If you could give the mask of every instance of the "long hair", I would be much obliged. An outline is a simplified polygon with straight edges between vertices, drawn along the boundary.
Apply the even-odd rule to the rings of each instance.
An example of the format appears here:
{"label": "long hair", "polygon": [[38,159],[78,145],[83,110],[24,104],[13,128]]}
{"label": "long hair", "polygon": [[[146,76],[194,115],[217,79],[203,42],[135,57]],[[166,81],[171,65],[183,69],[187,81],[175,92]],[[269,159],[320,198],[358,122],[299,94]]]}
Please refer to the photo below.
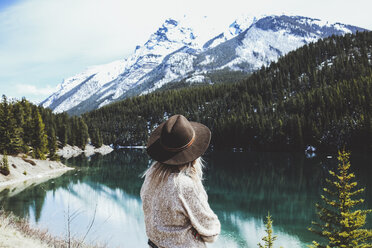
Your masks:
{"label": "long hair", "polygon": [[196,182],[203,180],[203,170],[204,166],[203,161],[201,157],[200,157],[195,160],[191,162],[181,165],[169,165],[160,163],[156,161],[143,173],[142,177],[146,177],[150,181],[153,186],[158,186],[165,182],[172,173],[182,173],[192,178]]}

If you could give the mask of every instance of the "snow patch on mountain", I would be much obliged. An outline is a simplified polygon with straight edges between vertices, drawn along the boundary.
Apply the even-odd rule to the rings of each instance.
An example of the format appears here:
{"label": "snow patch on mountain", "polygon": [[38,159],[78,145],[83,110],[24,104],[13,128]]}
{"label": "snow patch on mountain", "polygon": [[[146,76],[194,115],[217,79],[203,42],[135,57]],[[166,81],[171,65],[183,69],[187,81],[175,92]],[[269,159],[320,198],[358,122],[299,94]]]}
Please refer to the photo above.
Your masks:
{"label": "snow patch on mountain", "polygon": [[205,76],[201,75],[195,75],[190,78],[186,79],[186,82],[191,83],[199,83],[204,81],[205,80]]}
{"label": "snow patch on mountain", "polygon": [[227,67],[232,69],[236,69],[234,65],[246,62],[252,64],[254,70],[259,69],[263,65],[268,65],[270,62],[275,61],[281,56],[293,50],[310,42],[313,42],[320,38],[319,36],[302,37],[291,34],[288,30],[277,30],[279,31],[263,30],[254,26],[248,30],[242,42],[242,45],[236,48],[237,58],[220,68],[222,69]]}
{"label": "snow patch on mountain", "polygon": [[197,46],[199,45],[195,41],[195,35],[191,28],[179,25],[179,22],[173,19],[168,19],[155,33],[151,35],[149,40],[144,45],[145,49],[139,50],[148,55],[148,51],[154,50],[156,54],[164,56],[170,53],[168,51],[174,51],[180,48],[180,45]]}
{"label": "snow patch on mountain", "polygon": [[103,65],[89,68],[83,72],[65,80],[58,86],[58,90],[41,104],[45,107],[50,107],[55,112],[72,111],[79,113],[104,106],[112,102],[132,96],[150,93],[168,83],[184,80],[188,83],[206,82],[209,80],[207,74],[217,70],[225,69],[246,72],[250,73],[303,45],[334,34],[338,35],[363,30],[357,27],[338,23],[333,24],[322,20],[298,16],[242,16],[225,28],[217,29],[207,17],[192,20],[186,16],[178,20],[168,18],[161,27],[149,37],[148,41],[141,46],[136,46],[134,53],[126,59]]}
{"label": "snow patch on mountain", "polygon": [[351,33],[351,30],[346,27],[345,25],[338,23],[337,22],[334,26],[335,28],[346,34],[347,33]]}
{"label": "snow patch on mountain", "polygon": [[164,65],[163,64],[162,70],[164,74],[162,78],[158,81],[150,88],[149,89],[142,92],[141,95],[150,93],[161,87],[165,84],[171,81],[173,81],[177,79],[182,79],[188,72],[193,71],[193,62],[195,58],[196,57],[187,52],[183,52],[179,51],[179,52],[172,54]]}
{"label": "snow patch on mountain", "polygon": [[199,64],[202,65],[206,65],[210,64],[214,62],[215,58],[210,55],[206,55],[205,58],[206,59]]}
{"label": "snow patch on mountain", "polygon": [[99,104],[98,108],[100,108],[111,103],[111,101],[110,101],[108,99],[104,100],[101,104]]}
{"label": "snow patch on mountain", "polygon": [[59,113],[67,110],[77,105],[82,101],[89,98],[91,96],[99,89],[119,76],[120,73],[122,73],[125,66],[125,61],[121,60],[107,64],[98,66],[94,66],[89,68],[82,73],[69,78],[65,80],[57,86],[57,91],[44,101],[40,104],[45,107],[49,107],[58,99],[62,98],[67,95],[57,106],[53,109],[55,113]]}
{"label": "snow patch on mountain", "polygon": [[243,15],[238,18],[231,24],[230,24],[228,28],[217,36],[212,39],[206,43],[205,43],[203,47],[206,48],[213,48],[226,41],[233,38],[243,32],[260,19],[266,16],[266,15],[257,16],[249,15]]}
{"label": "snow patch on mountain", "polygon": [[[98,101],[103,101],[100,106],[107,104],[120,97],[134,85],[136,85],[145,80],[144,75],[150,72],[163,61],[165,56],[185,46],[199,48],[200,46],[196,41],[196,37],[191,28],[183,26],[177,21],[173,19],[167,19],[163,25],[154,33],[150,37],[148,41],[142,46],[137,46],[133,55],[125,60],[104,65],[92,67],[82,73],[76,75],[64,81],[58,88],[56,92],[41,104],[45,107],[51,107],[56,113],[66,111],[76,106],[83,101],[88,99],[95,94],[100,94]],[[175,78],[173,71],[177,73],[183,74],[183,69],[176,70],[175,66],[170,66],[169,72],[166,73],[167,77],[162,82],[158,82],[154,89],[160,86],[168,80]],[[180,66],[186,65],[190,66],[190,59],[183,60],[183,58],[178,59]],[[174,63],[176,63],[177,54],[174,59]],[[66,94],[69,96],[62,99]]]}

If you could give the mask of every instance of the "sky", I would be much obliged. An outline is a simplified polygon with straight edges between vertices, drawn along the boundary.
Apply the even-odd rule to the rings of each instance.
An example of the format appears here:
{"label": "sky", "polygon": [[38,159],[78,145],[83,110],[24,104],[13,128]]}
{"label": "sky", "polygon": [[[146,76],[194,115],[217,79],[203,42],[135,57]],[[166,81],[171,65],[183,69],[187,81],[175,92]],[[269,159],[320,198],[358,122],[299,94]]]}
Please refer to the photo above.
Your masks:
{"label": "sky", "polygon": [[372,0],[311,0],[306,1],[298,0],[230,0],[226,1],[208,0],[95,0],[0,0],[0,93],[20,99],[24,96],[35,103],[43,100],[55,91],[57,85],[67,78],[85,70],[89,66],[103,64],[128,57],[134,50],[137,45],[143,45],[152,33],[156,31],[166,19],[186,16],[190,19],[198,20],[206,15],[215,25],[216,30],[223,30],[237,18],[242,15],[283,14],[304,16],[359,26],[367,29],[372,30],[372,19],[369,14],[372,7]]}

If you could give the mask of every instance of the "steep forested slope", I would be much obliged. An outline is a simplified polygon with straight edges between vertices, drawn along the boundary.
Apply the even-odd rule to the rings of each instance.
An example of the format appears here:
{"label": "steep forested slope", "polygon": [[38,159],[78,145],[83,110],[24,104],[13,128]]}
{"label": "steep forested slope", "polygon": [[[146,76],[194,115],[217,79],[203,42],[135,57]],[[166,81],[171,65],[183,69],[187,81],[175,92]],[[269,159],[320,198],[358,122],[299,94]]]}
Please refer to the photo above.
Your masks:
{"label": "steep forested slope", "polygon": [[192,120],[204,123],[212,129],[212,144],[216,147],[244,147],[256,150],[301,150],[307,145],[312,145],[322,150],[334,150],[344,145],[355,150],[372,150],[372,57],[372,32],[364,32],[353,35],[335,36],[306,45],[288,54],[269,66],[253,74],[243,82],[198,87],[158,92],[121,101],[82,115],[90,130],[99,129],[103,137],[103,142],[124,145],[145,144],[149,133],[161,122],[171,115],[179,113]]}

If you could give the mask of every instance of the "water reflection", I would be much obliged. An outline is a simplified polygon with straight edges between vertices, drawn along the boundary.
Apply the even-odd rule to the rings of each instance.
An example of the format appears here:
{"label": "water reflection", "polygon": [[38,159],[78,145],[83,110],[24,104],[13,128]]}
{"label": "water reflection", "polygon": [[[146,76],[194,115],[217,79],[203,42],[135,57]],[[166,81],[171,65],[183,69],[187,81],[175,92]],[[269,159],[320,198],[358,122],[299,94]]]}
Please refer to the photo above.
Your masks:
{"label": "water reflection", "polygon": [[[276,246],[293,247],[303,247],[315,237],[305,229],[312,220],[316,219],[314,205],[319,199],[320,189],[329,168],[333,168],[337,161],[324,159],[320,156],[308,160],[301,154],[265,153],[250,153],[212,152],[205,156],[208,165],[204,182],[208,191],[210,204],[220,218],[222,226],[222,234],[216,243],[208,246],[217,248],[228,247],[256,247],[265,233],[263,219],[269,210],[274,219],[274,231],[277,236]],[[87,238],[91,242],[101,241],[112,247],[143,247],[147,241],[139,193],[143,180],[139,177],[149,164],[148,156],[141,150],[120,150],[105,156],[95,155],[91,158],[79,157],[63,161],[69,165],[76,167],[76,171],[71,171],[60,177],[30,188],[12,197],[5,191],[0,193],[1,205],[8,210],[12,210],[15,214],[23,217],[28,216],[32,222],[47,228],[54,234],[65,235],[67,228],[67,215],[77,214],[71,225],[72,233],[77,236],[84,236],[90,222],[94,219],[94,225]],[[358,166],[369,160],[352,161],[360,184],[367,187],[371,170],[371,166]],[[366,192],[365,196],[369,205],[371,205],[370,193]],[[367,190],[372,186],[368,185]]]}
{"label": "water reflection", "polygon": [[[233,214],[228,215],[230,216],[225,216],[233,222],[236,229],[234,232],[230,232],[223,229],[221,237],[213,247],[257,247],[258,242],[263,243],[261,239],[262,237],[267,235],[265,232],[265,225],[262,219],[255,218],[251,217],[247,218],[241,218],[241,216]],[[303,244],[296,235],[291,235],[279,229],[275,228],[274,227],[274,231],[278,238],[275,243],[275,247],[279,247],[281,246],[297,248],[298,247],[303,247]],[[222,223],[226,224],[225,222]]]}
{"label": "water reflection", "polygon": [[112,189],[104,185],[95,185],[96,187],[86,183],[79,183],[70,186],[68,190],[61,188],[54,192],[47,193],[43,213],[41,218],[38,222],[50,228],[57,234],[66,233],[67,225],[66,217],[69,209],[70,216],[74,216],[76,212],[76,218],[71,221],[71,231],[73,235],[84,236],[89,226],[94,217],[94,224],[92,229],[89,234],[88,239],[92,241],[98,240],[103,243],[107,243],[113,246],[130,247],[137,247],[146,240],[144,229],[141,202],[138,198],[126,193],[119,189]]}

